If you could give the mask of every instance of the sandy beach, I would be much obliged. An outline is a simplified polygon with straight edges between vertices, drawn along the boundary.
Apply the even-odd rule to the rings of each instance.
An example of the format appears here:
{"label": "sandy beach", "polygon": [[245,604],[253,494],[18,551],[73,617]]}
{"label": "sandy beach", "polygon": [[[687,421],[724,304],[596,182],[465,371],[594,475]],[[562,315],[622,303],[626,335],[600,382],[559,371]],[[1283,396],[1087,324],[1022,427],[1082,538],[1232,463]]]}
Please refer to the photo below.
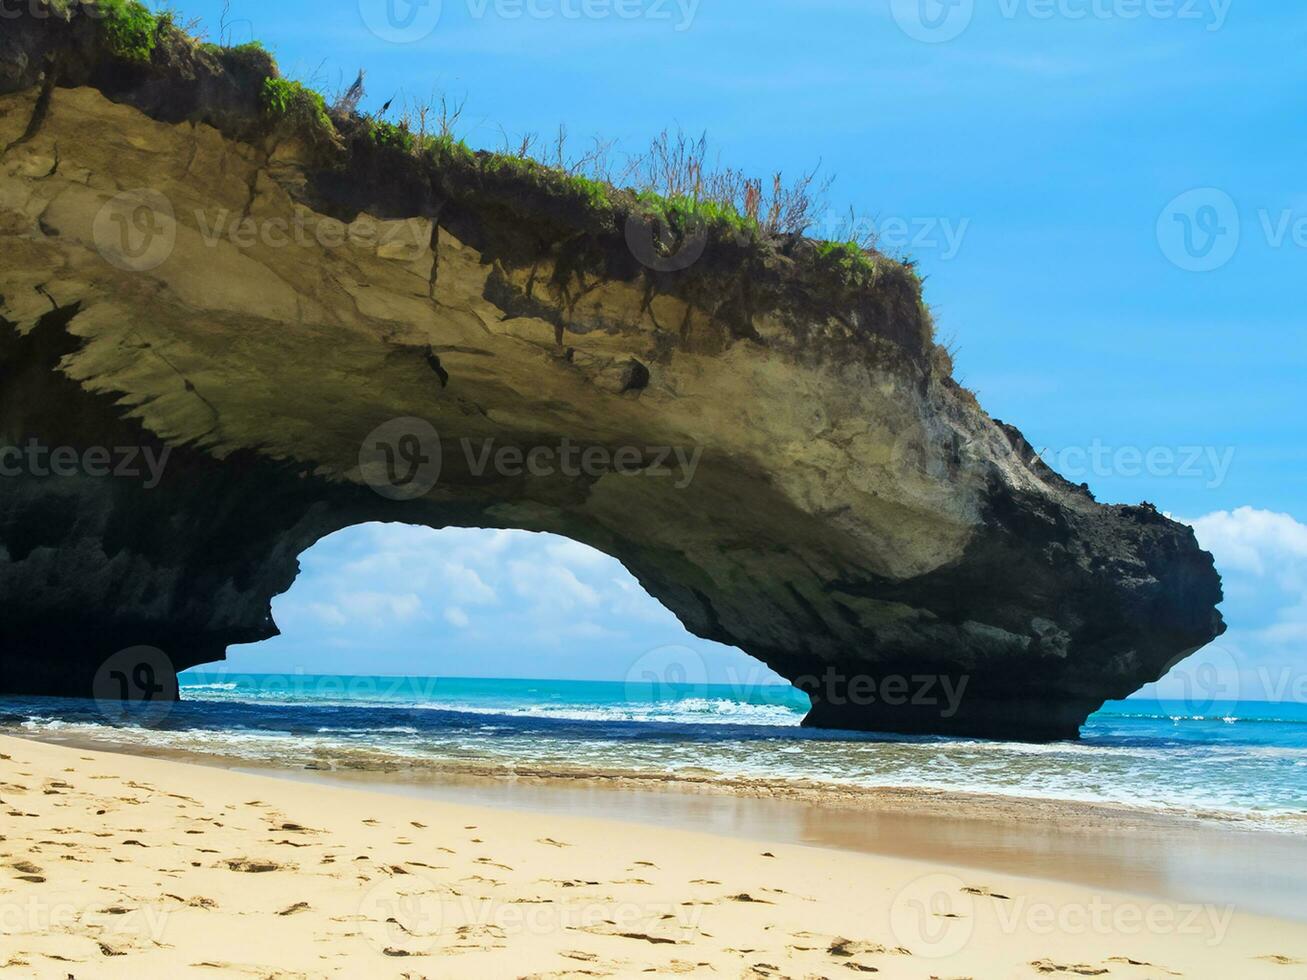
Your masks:
{"label": "sandy beach", "polygon": [[887,977],[1293,977],[1307,974],[1307,925],[1216,905],[1157,899],[923,860],[725,836],[569,814],[471,806],[45,744],[0,737],[0,927],[4,975],[44,977],[582,977],[660,974],[765,977],[835,977],[874,972]]}

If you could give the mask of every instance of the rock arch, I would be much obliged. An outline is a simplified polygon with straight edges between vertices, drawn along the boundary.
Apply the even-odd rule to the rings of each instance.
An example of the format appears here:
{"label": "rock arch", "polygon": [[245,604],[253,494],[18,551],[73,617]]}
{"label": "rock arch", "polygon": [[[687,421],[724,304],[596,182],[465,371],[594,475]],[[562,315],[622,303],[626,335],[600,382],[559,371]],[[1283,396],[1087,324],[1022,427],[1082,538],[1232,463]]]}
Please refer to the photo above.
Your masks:
{"label": "rock arch", "polygon": [[[221,659],[227,647],[274,634],[268,603],[295,579],[298,554],[325,534],[363,521],[555,531],[615,556],[695,634],[741,647],[813,695],[813,725],[1034,738],[1070,737],[1104,699],[1125,696],[1222,632],[1219,579],[1190,531],[1147,507],[1103,506],[1044,466],[1017,430],[992,419],[951,378],[909,268],[882,257],[854,276],[825,250],[800,238],[755,242],[710,227],[701,258],[682,270],[642,262],[623,231],[633,212],[619,201],[594,204],[534,173],[507,172],[486,155],[424,169],[344,128],[329,153],[285,132],[251,136],[230,103],[244,90],[221,67],[161,64],[145,75],[106,68],[67,38],[41,35],[0,89],[0,445],[65,450],[61,477],[25,459],[0,484],[1,691],[84,695],[98,663],[126,645],[157,644],[182,668]],[[167,460],[158,477],[100,474],[102,453],[123,450]],[[917,699],[927,677],[966,684],[958,711]],[[58,86],[40,74],[42,47],[71,46]],[[570,447],[591,457],[587,466],[527,466]],[[487,447],[524,462],[477,465]],[[122,244],[148,227],[168,240]],[[409,475],[421,492],[387,492]]]}

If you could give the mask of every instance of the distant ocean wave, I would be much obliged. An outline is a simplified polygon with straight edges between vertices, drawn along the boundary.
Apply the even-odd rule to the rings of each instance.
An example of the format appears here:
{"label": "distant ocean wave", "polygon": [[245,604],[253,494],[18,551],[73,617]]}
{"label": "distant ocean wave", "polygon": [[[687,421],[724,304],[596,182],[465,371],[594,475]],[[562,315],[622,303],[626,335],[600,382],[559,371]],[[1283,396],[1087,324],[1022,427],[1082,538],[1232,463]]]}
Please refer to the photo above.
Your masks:
{"label": "distant ocean wave", "polygon": [[1307,816],[1307,705],[1240,702],[1236,707],[1140,700],[1109,704],[1086,724],[1081,741],[1043,744],[827,731],[799,727],[807,708],[806,696],[788,687],[623,684],[619,682],[191,674],[182,678],[183,700],[142,725],[104,717],[94,702],[0,699],[0,731],[39,737],[106,742],[149,750],[189,752],[282,767],[441,774],[522,775],[580,778],[595,774],[638,781],[827,786],[854,791],[885,787],[950,790],[1020,797],[1118,803],[1169,811],[1212,813],[1301,832]]}
{"label": "distant ocean wave", "polygon": [[[546,717],[583,721],[638,721],[669,724],[743,724],[785,726],[796,726],[801,722],[804,712],[782,706],[749,704],[720,699],[691,698],[679,702],[645,705],[617,705],[606,707],[589,707],[569,705],[508,706],[500,708],[454,702],[439,705],[440,709],[476,714],[516,717]],[[434,711],[434,705],[416,706]]]}
{"label": "distant ocean wave", "polygon": [[1189,714],[1191,715],[1142,712],[1138,713],[1114,712],[1112,717],[1160,721],[1183,722],[1187,721],[1216,722],[1227,724],[1262,724],[1307,725],[1307,718],[1281,717],[1247,717],[1223,713],[1211,715],[1207,714]]}
{"label": "distant ocean wave", "polygon": [[[648,697],[633,695],[631,688],[649,687],[611,682],[568,682],[510,681],[497,691],[479,680],[391,677],[341,678],[335,683],[316,683],[322,679],[309,676],[287,677],[252,675],[237,681],[188,680],[183,674],[180,691],[188,698],[254,702],[287,706],[309,703],[336,706],[380,705],[417,710],[443,710],[472,714],[556,718],[583,721],[640,721],[652,723],[750,724],[798,727],[807,711],[807,698],[787,688],[778,690],[777,700],[745,700],[729,695],[663,694],[655,691]],[[547,698],[559,696],[561,685],[563,694],[586,694],[585,700],[532,700],[542,687]],[[711,685],[686,685],[697,690]]]}

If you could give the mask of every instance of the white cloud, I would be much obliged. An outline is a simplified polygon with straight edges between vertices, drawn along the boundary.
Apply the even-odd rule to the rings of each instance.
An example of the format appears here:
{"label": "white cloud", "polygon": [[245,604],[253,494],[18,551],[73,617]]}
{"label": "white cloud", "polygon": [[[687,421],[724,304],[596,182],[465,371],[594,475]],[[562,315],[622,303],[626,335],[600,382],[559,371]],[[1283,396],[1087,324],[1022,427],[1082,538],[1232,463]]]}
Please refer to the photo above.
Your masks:
{"label": "white cloud", "polygon": [[613,558],[593,548],[570,539],[562,538],[555,538],[546,543],[545,550],[549,557],[559,564],[575,568],[594,568],[617,563]]}
{"label": "white cloud", "polygon": [[337,627],[346,625],[348,618],[335,604],[319,602],[313,602],[304,607],[304,611],[329,626]]}
{"label": "white cloud", "polygon": [[474,604],[493,604],[499,599],[496,591],[486,583],[478,572],[461,564],[446,564],[441,568],[440,575],[454,600],[461,603]]}
{"label": "white cloud", "polygon": [[1231,511],[1218,511],[1191,522],[1201,544],[1216,556],[1219,564],[1226,569],[1248,573],[1261,577],[1269,573],[1290,575],[1301,583],[1303,566],[1307,564],[1307,525],[1300,524],[1291,515],[1245,507]]}
{"label": "white cloud", "polygon": [[369,524],[331,535],[301,556],[303,571],[291,592],[273,602],[282,637],[242,652],[242,662],[285,670],[286,664],[324,666],[315,658],[327,646],[350,652],[329,664],[341,672],[384,671],[478,673],[496,676],[622,677],[627,664],[655,645],[684,642],[701,651],[717,672],[758,670],[761,666],[740,651],[691,638],[672,614],[646,592],[615,558],[574,541],[550,534],[500,530],[449,528],[438,531],[414,526]]}
{"label": "white cloud", "polygon": [[1190,660],[1182,662],[1157,687],[1161,696],[1176,696],[1186,683],[1191,690],[1203,686],[1204,678],[1223,678],[1219,682],[1231,696],[1246,700],[1298,700],[1307,697],[1307,663],[1302,655],[1307,642],[1307,526],[1288,514],[1242,506],[1234,510],[1215,512],[1190,521],[1201,546],[1210,551],[1222,576],[1225,595],[1222,611],[1229,627],[1228,633]]}
{"label": "white cloud", "polygon": [[642,589],[635,580],[612,579],[609,584],[612,590],[609,596],[609,610],[613,615],[649,623],[675,623],[675,617],[673,613]]}
{"label": "white cloud", "polygon": [[377,592],[356,592],[340,595],[337,599],[337,604],[347,616],[368,621],[375,625],[384,625],[396,622],[406,622],[416,617],[422,610],[421,598],[412,593],[396,595]]}
{"label": "white cloud", "polygon": [[597,606],[600,601],[599,593],[592,587],[581,581],[571,569],[559,564],[546,564],[538,558],[534,560],[516,560],[508,562],[508,570],[515,591],[519,596],[530,600],[540,607],[566,610],[578,606]]}

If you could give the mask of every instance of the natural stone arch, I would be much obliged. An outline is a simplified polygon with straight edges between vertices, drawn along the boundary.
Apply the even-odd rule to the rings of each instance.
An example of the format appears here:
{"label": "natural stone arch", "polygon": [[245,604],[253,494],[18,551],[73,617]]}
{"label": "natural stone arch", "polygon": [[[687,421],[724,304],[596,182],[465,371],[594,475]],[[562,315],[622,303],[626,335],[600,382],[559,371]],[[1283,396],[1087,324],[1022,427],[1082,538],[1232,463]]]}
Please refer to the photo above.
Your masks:
{"label": "natural stone arch", "polygon": [[[221,659],[227,646],[272,635],[269,601],[293,582],[298,554],[327,533],[366,521],[551,530],[614,555],[696,635],[738,646],[810,691],[814,725],[1042,738],[1071,736],[1104,699],[1125,696],[1221,632],[1219,579],[1190,531],[1147,507],[1105,507],[1043,466],[1017,430],[991,419],[950,377],[947,357],[934,345],[914,274],[878,257],[867,278],[843,279],[809,241],[747,243],[710,229],[702,258],[687,269],[651,270],[630,248],[619,203],[597,213],[562,189],[476,161],[432,172],[349,139],[327,167],[319,150],[277,133],[254,140],[206,105],[203,85],[165,93],[152,80],[99,85],[88,68],[76,88],[41,87],[22,72],[0,97],[0,242],[6,259],[0,273],[0,419],[8,445],[33,437],[48,447],[140,447],[170,457],[159,485],[86,475],[6,479],[0,510],[0,596],[5,602],[3,690],[84,695],[97,664],[117,649],[144,642],[165,648],[180,668]],[[474,471],[462,442],[529,450],[570,444],[600,450],[679,448],[702,454],[691,482],[614,471],[543,475]],[[413,417],[434,426],[442,445],[439,480],[414,500],[388,498],[359,454],[379,425]],[[97,223],[138,214],[140,187],[167,200],[172,242],[158,264],[138,269],[107,245]],[[966,685],[960,710],[865,695],[888,679],[941,676]],[[307,232],[291,244],[210,232],[222,216]]]}

